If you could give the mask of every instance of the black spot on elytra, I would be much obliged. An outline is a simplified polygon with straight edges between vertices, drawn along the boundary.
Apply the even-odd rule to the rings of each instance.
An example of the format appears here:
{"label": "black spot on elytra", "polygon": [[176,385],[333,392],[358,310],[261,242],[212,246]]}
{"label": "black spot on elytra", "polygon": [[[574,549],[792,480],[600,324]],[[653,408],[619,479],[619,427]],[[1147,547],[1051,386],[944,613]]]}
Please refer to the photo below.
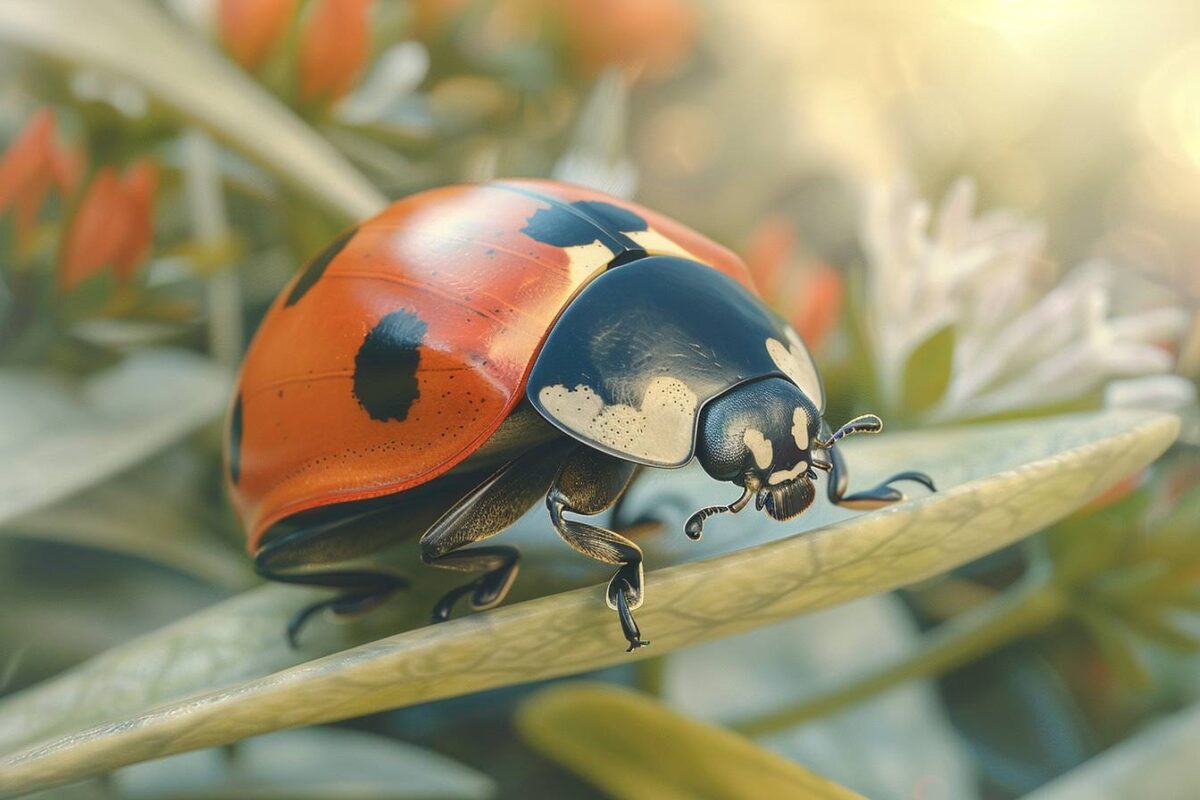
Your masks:
{"label": "black spot on elytra", "polygon": [[292,306],[302,298],[322,276],[326,268],[342,251],[357,232],[357,228],[353,228],[340,235],[312,259],[306,265],[302,274],[294,285],[285,302],[285,306]]}
{"label": "black spot on elytra", "polygon": [[602,201],[579,201],[569,204],[547,198],[539,198],[549,201],[551,206],[536,211],[529,219],[522,232],[539,242],[560,247],[586,245],[598,240],[615,254],[613,265],[626,262],[645,255],[644,250],[625,233],[648,230],[647,222],[639,215],[625,208]]}
{"label": "black spot on elytra", "polygon": [[240,394],[236,398],[231,414],[228,448],[228,468],[232,482],[236,485],[240,480],[240,454],[243,432],[243,417],[242,398]]}
{"label": "black spot on elytra", "polygon": [[354,393],[358,401],[371,418],[378,421],[404,421],[412,404],[420,395],[416,375],[420,360],[419,348],[427,331],[427,324],[412,311],[398,310],[383,317],[367,335],[355,358]]}

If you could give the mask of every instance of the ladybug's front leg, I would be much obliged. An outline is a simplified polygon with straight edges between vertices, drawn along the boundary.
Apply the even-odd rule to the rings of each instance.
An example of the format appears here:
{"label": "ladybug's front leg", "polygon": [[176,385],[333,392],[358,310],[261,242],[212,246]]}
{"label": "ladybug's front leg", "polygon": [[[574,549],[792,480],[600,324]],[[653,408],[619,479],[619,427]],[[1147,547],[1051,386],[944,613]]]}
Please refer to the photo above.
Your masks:
{"label": "ladybug's front leg", "polygon": [[915,471],[908,471],[899,473],[890,477],[873,488],[847,495],[849,482],[845,460],[837,446],[832,444],[826,451],[829,455],[829,463],[817,461],[814,466],[828,470],[829,476],[827,495],[830,502],[844,507],[865,510],[878,508],[906,499],[906,494],[890,485],[899,481],[917,482],[933,492],[937,491],[932,479],[926,473]]}
{"label": "ladybug's front leg", "polygon": [[563,514],[569,512],[590,515],[599,513],[611,507],[625,492],[635,472],[635,465],[580,445],[570,456],[560,470],[546,498],[552,523],[560,537],[575,550],[594,559],[619,566],[609,583],[606,595],[606,603],[616,611],[630,651],[649,644],[643,639],[632,613],[644,601],[644,579],[641,550],[634,542],[612,531],[585,523],[566,519]]}

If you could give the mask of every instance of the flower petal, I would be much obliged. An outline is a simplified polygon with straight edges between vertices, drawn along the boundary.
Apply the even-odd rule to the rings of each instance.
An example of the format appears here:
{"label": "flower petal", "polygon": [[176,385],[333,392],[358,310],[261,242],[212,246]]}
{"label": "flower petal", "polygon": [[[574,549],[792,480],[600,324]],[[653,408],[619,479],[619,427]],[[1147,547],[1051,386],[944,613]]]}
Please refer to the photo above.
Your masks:
{"label": "flower petal", "polygon": [[60,259],[59,286],[62,291],[70,291],[114,261],[128,235],[130,220],[127,210],[124,191],[114,167],[103,167],[98,171],[85,192],[79,206],[68,225],[64,240]]}
{"label": "flower petal", "polygon": [[370,46],[369,15],[372,0],[316,0],[303,24],[299,46],[299,85],[301,97],[306,100],[333,101],[347,93],[354,83],[367,60]]}
{"label": "flower petal", "polygon": [[49,172],[55,125],[54,113],[47,108],[37,112],[9,146],[0,162],[0,213],[22,195],[31,192],[37,195],[41,177]]}
{"label": "flower petal", "polygon": [[136,268],[145,258],[149,250],[153,234],[154,212],[153,202],[158,182],[158,166],[146,158],[131,166],[124,174],[121,181],[127,218],[127,233],[114,256],[114,267],[119,280],[126,281],[131,278]]}
{"label": "flower petal", "polygon": [[217,25],[220,39],[233,58],[248,69],[254,70],[261,64],[279,42],[296,12],[296,0],[220,0],[217,11]]}

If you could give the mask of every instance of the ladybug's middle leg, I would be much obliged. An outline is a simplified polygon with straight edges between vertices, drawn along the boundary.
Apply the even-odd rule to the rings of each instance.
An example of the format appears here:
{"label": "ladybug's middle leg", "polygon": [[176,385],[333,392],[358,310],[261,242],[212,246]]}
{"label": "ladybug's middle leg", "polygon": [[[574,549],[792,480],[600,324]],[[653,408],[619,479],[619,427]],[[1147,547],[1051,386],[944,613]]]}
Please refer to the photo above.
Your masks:
{"label": "ladybug's middle leg", "polygon": [[467,595],[473,608],[480,610],[494,607],[503,601],[517,574],[519,553],[514,546],[467,547],[501,532],[513,524],[545,495],[567,451],[565,443],[559,442],[548,446],[534,449],[508,462],[446,512],[420,539],[421,557],[429,565],[465,572],[485,571],[484,575],[450,591],[436,603],[432,615],[433,622],[447,621],[456,602]]}
{"label": "ladybug's middle leg", "polygon": [[564,518],[564,512],[592,515],[608,509],[624,494],[637,466],[587,447],[578,447],[564,463],[547,496],[546,501],[555,530],[565,542],[582,554],[603,562],[620,566],[609,582],[606,598],[609,607],[617,611],[623,632],[629,644],[628,652],[650,643],[642,639],[632,611],[642,604],[644,597],[642,551],[634,542],[610,530]]}

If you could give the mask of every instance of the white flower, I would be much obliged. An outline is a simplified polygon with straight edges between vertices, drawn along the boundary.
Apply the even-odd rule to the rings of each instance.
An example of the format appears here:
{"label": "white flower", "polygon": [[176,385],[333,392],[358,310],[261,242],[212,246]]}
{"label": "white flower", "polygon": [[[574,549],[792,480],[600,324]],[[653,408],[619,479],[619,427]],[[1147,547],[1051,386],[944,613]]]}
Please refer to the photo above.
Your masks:
{"label": "white flower", "polygon": [[618,197],[629,198],[635,193],[638,181],[638,171],[626,154],[626,142],[628,87],[622,72],[616,67],[607,70],[599,76],[580,113],[570,146],[553,167],[551,174],[555,179],[596,189]]}
{"label": "white flower", "polygon": [[389,47],[375,62],[367,76],[354,91],[338,102],[333,111],[340,120],[352,124],[370,124],[387,119],[406,100],[414,93],[427,74],[430,62],[429,54],[423,45],[414,41],[406,41]]}
{"label": "white flower", "polygon": [[866,316],[878,375],[886,403],[896,408],[901,402],[906,364],[920,345],[949,326],[954,330],[951,378],[943,396],[926,417],[941,422],[982,416],[1070,401],[1101,389],[1109,380],[1169,372],[1174,359],[1158,345],[1182,335],[1188,319],[1183,310],[1163,305],[1112,315],[1112,298],[1121,295],[1129,275],[1099,261],[1084,264],[1047,292],[1039,284],[1046,277],[1043,228],[1010,212],[991,212],[974,219],[974,187],[962,179],[951,188],[930,230],[930,208],[904,189],[879,189],[870,196],[862,234],[868,262]]}

